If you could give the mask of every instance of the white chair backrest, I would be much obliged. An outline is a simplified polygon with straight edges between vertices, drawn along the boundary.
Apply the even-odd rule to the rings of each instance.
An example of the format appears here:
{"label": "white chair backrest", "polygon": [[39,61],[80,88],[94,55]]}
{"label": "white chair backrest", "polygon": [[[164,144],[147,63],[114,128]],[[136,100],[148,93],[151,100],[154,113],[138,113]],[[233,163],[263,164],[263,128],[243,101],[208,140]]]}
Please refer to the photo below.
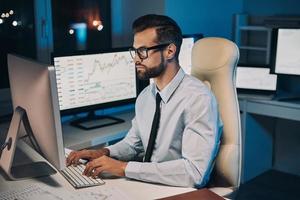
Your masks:
{"label": "white chair backrest", "polygon": [[219,111],[224,125],[223,130],[222,139],[219,152],[217,156],[210,184],[215,187],[233,187],[231,188],[239,187],[241,174],[241,137],[240,114],[236,90],[235,83],[235,71],[239,56],[239,51],[237,46],[232,42],[226,39],[213,37],[209,38],[203,38],[195,43],[192,50],[192,75],[207,83],[215,95],[219,106]]}

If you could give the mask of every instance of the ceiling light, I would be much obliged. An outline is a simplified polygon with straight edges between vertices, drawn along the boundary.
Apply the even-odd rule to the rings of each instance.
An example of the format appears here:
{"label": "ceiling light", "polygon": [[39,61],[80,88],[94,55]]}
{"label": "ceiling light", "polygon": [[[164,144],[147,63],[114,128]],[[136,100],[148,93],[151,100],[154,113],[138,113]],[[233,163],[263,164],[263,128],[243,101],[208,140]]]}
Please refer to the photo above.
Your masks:
{"label": "ceiling light", "polygon": [[17,26],[18,24],[18,22],[14,20],[12,23],[13,26]]}
{"label": "ceiling light", "polygon": [[69,32],[70,35],[74,34],[74,30],[72,29],[70,29]]}

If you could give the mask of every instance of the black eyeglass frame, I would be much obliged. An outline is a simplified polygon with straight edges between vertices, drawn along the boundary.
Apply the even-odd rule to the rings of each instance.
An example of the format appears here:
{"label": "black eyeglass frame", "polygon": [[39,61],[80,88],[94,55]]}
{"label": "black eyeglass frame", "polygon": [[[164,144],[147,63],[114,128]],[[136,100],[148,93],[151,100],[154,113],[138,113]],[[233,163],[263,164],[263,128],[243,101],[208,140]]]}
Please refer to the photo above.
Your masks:
{"label": "black eyeglass frame", "polygon": [[[160,50],[170,45],[172,43],[168,43],[166,44],[160,44],[149,47],[141,47],[137,48],[137,49],[133,47],[129,48],[130,56],[131,54],[132,59],[134,59],[137,54],[138,56],[141,60],[144,60],[148,58],[148,52],[149,50],[158,49]],[[144,54],[140,52],[143,52],[144,51],[146,52],[145,56],[142,55]]]}

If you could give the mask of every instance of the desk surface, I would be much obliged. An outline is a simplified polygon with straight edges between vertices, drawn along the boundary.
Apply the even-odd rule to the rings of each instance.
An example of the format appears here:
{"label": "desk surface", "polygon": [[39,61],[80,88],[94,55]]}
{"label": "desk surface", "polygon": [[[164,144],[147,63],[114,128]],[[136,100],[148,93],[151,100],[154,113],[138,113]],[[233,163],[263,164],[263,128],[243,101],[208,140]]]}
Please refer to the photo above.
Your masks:
{"label": "desk surface", "polygon": [[[74,193],[99,191],[101,189],[105,189],[117,188],[121,191],[125,193],[131,199],[154,199],[167,197],[188,192],[196,190],[193,188],[185,188],[166,186],[162,185],[154,184],[131,180],[125,178],[109,179],[104,179],[105,183],[104,185],[81,189],[78,190],[74,189],[60,173],[55,174],[50,176],[39,178],[22,180],[18,181],[12,181],[6,180],[4,176],[2,170],[0,173],[0,192],[10,190],[13,188],[23,187],[30,184],[35,184],[37,183],[42,186],[46,186],[61,194],[68,193]],[[46,161],[25,143],[21,142],[19,146],[22,151],[27,155],[29,155],[32,160],[37,161]],[[215,194],[207,190],[205,190],[201,192],[200,191],[201,195],[205,194],[210,196]],[[64,199],[68,199],[67,195]]]}
{"label": "desk surface", "polygon": [[[77,190],[73,188],[65,178],[59,173],[46,177],[14,181],[7,180],[3,174],[3,171],[0,170],[0,192],[10,190],[13,188],[17,188],[32,184],[37,184],[52,188],[56,192],[63,193],[74,193],[99,191],[101,189],[117,188],[126,194],[131,199],[154,199],[163,198],[180,194],[182,195],[168,198],[169,199],[188,199],[195,196],[198,199],[205,199],[210,200],[224,199],[207,189],[197,190],[193,188],[188,188],[174,187],[137,181],[124,178],[110,179],[104,179],[105,183],[104,185],[81,189]],[[117,115],[121,118],[127,122],[121,124],[88,131],[83,131],[77,128],[70,126],[67,124],[63,124],[63,134],[65,147],[74,147],[74,149],[86,148],[92,146],[105,143],[116,139],[120,139],[124,137],[131,126],[131,120],[134,116],[134,112],[127,112]],[[24,153],[29,156],[29,158],[35,161],[46,161],[44,159],[26,144],[21,142],[21,145],[18,144]],[[9,124],[0,124],[1,136],[7,135],[1,133],[7,132]],[[17,159],[17,163],[23,164],[24,157]],[[193,193],[187,193],[187,192],[196,191]],[[70,199],[68,195],[65,199]]]}
{"label": "desk surface", "polygon": [[[164,186],[153,184],[146,183],[125,179],[124,178],[108,180],[104,179],[105,183],[104,185],[92,187],[81,189],[76,190],[63,178],[61,174],[57,173],[56,174],[48,177],[39,178],[35,179],[30,179],[19,181],[7,181],[0,174],[0,192],[9,190],[15,188],[23,187],[26,185],[34,184],[38,183],[40,185],[50,186],[56,192],[63,193],[63,192],[67,193],[72,192],[70,193],[90,192],[94,191],[95,192],[99,191],[100,189],[104,189],[117,188],[124,193],[131,199],[138,199],[136,200],[145,199],[143,200],[150,199],[156,199],[192,191],[195,189],[191,188],[183,188]],[[64,199],[69,199],[67,195]]]}
{"label": "desk surface", "polygon": [[[151,199],[160,198],[173,195],[191,191],[196,190],[193,188],[184,188],[164,186],[160,185],[147,183],[131,180],[125,178],[109,179],[104,179],[105,183],[104,185],[87,188],[77,190],[73,188],[63,176],[59,173],[46,177],[16,181],[7,181],[1,170],[0,181],[0,191],[4,191],[8,190],[12,188],[16,188],[21,187],[26,185],[38,183],[44,185],[49,186],[54,189],[61,192],[63,191],[75,193],[85,191],[97,191],[100,187],[109,189],[115,187],[127,194],[131,199]],[[25,143],[21,142],[18,146],[19,146],[21,150],[33,160],[36,161],[45,161],[44,159]],[[24,158],[18,158],[18,154],[16,158],[18,160]]]}
{"label": "desk surface", "polygon": [[293,120],[300,121],[300,102],[298,101],[278,101],[260,97],[256,95],[239,95],[239,106],[241,111],[246,113],[262,115],[271,117],[275,117],[283,119]]}

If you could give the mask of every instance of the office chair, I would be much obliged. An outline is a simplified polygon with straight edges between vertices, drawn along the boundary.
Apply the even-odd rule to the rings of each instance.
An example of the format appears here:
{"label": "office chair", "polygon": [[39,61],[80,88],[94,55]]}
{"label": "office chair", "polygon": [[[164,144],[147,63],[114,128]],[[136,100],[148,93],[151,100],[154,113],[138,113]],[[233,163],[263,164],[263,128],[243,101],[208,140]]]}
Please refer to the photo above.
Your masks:
{"label": "office chair", "polygon": [[212,37],[210,38],[203,38],[195,43],[192,50],[192,67],[191,74],[201,80],[208,85],[216,97],[219,107],[219,111],[224,125],[222,134],[221,143],[209,184],[208,185],[209,189],[221,196],[232,198],[240,185],[241,171],[241,158],[242,154],[241,149],[241,136],[240,113],[235,84],[235,73],[236,67],[239,57],[239,51],[237,46],[232,42],[227,39]]}

